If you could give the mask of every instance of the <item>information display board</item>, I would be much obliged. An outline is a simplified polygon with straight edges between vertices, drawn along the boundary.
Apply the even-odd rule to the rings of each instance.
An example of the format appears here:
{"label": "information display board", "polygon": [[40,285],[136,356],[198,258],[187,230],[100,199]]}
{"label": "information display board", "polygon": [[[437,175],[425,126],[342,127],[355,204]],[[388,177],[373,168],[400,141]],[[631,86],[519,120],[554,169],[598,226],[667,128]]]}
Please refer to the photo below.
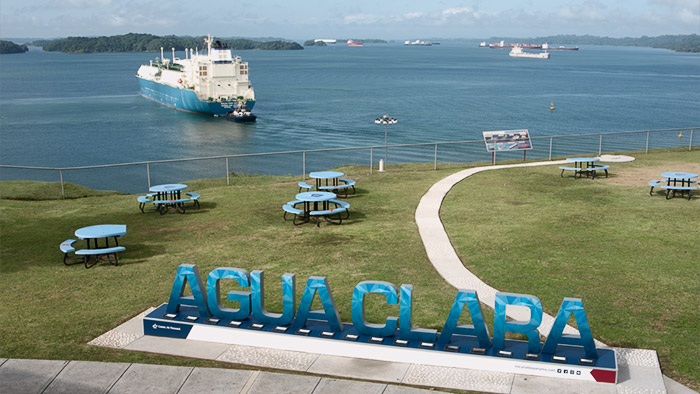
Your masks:
{"label": "information display board", "polygon": [[482,132],[487,151],[488,152],[505,151],[528,150],[532,149],[532,144],[530,138],[528,129],[521,129],[519,130],[486,131]]}

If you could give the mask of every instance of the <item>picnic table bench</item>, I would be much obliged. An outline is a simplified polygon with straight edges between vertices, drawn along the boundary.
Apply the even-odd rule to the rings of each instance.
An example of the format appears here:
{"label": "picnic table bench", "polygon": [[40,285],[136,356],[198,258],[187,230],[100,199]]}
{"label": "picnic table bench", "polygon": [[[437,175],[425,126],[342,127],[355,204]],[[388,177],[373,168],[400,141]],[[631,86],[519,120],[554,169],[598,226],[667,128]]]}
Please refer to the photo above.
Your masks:
{"label": "picnic table bench", "polygon": [[[339,225],[340,223],[341,225],[343,217],[339,214],[346,212],[346,208],[331,208],[333,209],[309,211],[309,215],[316,217],[316,224],[319,228],[319,220],[321,216],[326,217],[329,221],[333,222],[333,220],[337,220]],[[336,216],[338,217],[333,217]]]}
{"label": "picnic table bench", "polygon": [[[84,256],[84,262],[85,268],[89,268],[93,266],[97,263],[98,259],[96,257],[92,264],[89,264],[90,256],[96,256],[106,255],[110,264],[117,266],[118,264],[118,258],[117,253],[127,250],[122,246],[114,246],[116,247],[93,249],[82,249],[75,251],[75,255],[80,255]],[[112,254],[114,257],[114,262],[113,264],[111,258]]]}
{"label": "picnic table bench", "polygon": [[676,191],[679,191],[683,193],[687,192],[687,197],[689,201],[691,198],[691,191],[699,189],[695,186],[679,186],[659,185],[659,187],[666,190],[666,200],[676,196],[675,195]]}
{"label": "picnic table bench", "polygon": [[189,198],[180,198],[182,199],[162,200],[157,200],[151,201],[157,208],[161,215],[167,213],[170,207],[174,207],[177,211],[184,215],[185,211],[185,207],[184,204],[192,200]]}
{"label": "picnic table bench", "polygon": [[342,191],[343,197],[347,197],[349,188],[352,188],[354,194],[355,192],[355,181],[348,179],[338,179],[342,184],[333,185],[319,186],[318,189],[319,190],[331,191],[337,194]]}

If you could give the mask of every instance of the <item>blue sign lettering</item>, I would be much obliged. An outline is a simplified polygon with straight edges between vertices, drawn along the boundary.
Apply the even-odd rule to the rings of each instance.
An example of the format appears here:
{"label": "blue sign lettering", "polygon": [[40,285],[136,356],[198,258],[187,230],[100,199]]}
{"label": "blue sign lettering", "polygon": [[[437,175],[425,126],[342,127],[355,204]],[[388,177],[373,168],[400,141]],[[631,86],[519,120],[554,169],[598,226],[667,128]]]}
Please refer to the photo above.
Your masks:
{"label": "blue sign lettering", "polygon": [[[398,330],[398,338],[406,340],[414,340],[445,345],[450,344],[454,335],[475,336],[481,348],[505,349],[505,332],[526,334],[528,341],[528,353],[540,353],[540,341],[537,329],[541,324],[543,312],[540,300],[533,295],[506,293],[497,293],[495,297],[495,311],[493,339],[489,339],[489,332],[484,320],[478,296],[474,290],[459,290],[439,336],[437,330],[432,329],[412,328],[412,284],[402,284],[399,289],[392,283],[380,281],[363,281],[355,286],[352,298],[352,318],[355,329],[361,334],[378,337],[394,336]],[[333,332],[343,332],[343,325],[326,277],[311,276],[308,280],[297,310],[295,299],[295,275],[287,273],[282,276],[283,313],[273,313],[265,310],[264,293],[264,272],[258,269],[250,274],[246,270],[226,267],[213,270],[208,276],[205,296],[204,287],[196,265],[183,264],[178,267],[167,307],[167,313],[179,313],[181,305],[196,306],[201,317],[214,317],[232,320],[245,320],[251,315],[260,323],[284,326],[291,324],[295,330],[304,327],[308,319],[325,321]],[[541,352],[553,354],[560,344],[582,347],[587,358],[594,359],[598,357],[588,321],[581,299],[564,298],[552,328]],[[382,294],[389,305],[399,304],[399,318],[390,316],[381,324],[367,322],[365,318],[365,296],[370,293]],[[240,303],[238,309],[224,308],[221,303],[220,286],[221,279],[234,279],[240,287],[250,287],[250,291],[228,291],[227,300]],[[506,309],[508,305],[521,306],[529,309],[529,319],[520,321],[506,320]],[[562,332],[573,312],[580,335],[567,335]],[[466,306],[473,324],[459,324],[459,319]],[[322,307],[318,310],[311,310],[315,295],[318,294]],[[189,284],[193,296],[184,296],[185,288]]]}
{"label": "blue sign lettering", "polygon": [[379,293],[384,295],[387,304],[394,305],[398,303],[398,294],[396,286],[388,282],[378,281],[364,281],[357,284],[353,292],[352,305],[352,318],[354,327],[362,334],[379,337],[384,337],[393,335],[397,327],[397,317],[387,317],[385,324],[378,324],[368,323],[365,319],[364,306],[365,294],[370,293]]}

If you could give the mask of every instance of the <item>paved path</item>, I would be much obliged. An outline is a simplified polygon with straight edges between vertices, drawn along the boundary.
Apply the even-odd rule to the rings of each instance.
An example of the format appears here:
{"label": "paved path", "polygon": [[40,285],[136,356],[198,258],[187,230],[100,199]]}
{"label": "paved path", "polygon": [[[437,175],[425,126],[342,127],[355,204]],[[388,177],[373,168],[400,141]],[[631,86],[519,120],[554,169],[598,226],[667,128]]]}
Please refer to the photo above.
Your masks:
{"label": "paved path", "polygon": [[[543,162],[479,167],[464,170],[451,175],[434,184],[422,198],[416,210],[415,217],[423,243],[430,261],[442,277],[450,284],[458,289],[471,289],[476,290],[480,301],[493,309],[497,290],[485,283],[467,269],[455,251],[441,221],[439,213],[443,199],[455,184],[474,174],[484,171],[512,168],[563,164],[567,161],[549,161]],[[508,307],[508,316],[516,320],[530,321],[529,308]],[[548,334],[554,322],[554,318],[544,312],[539,330],[542,335]],[[578,334],[577,330],[568,325],[564,332],[568,334]],[[597,346],[606,346],[601,342],[597,342]]]}
{"label": "paved path", "polygon": [[49,360],[0,359],[0,394],[20,394],[60,393],[81,394],[108,393],[112,394],[131,393],[175,393],[179,394],[194,393],[222,393],[259,394],[280,393],[319,394],[323,393],[428,394],[434,391],[411,388],[411,387],[344,379],[326,378],[315,376],[267,372],[258,370],[242,370],[121,363]]}

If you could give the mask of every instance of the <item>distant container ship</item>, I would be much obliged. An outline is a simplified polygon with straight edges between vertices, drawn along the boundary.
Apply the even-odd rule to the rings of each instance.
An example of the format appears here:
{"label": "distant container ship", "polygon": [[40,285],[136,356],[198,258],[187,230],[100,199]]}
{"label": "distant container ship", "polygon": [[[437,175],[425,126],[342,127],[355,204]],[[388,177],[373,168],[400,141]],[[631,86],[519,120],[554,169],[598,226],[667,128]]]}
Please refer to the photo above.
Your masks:
{"label": "distant container ship", "polygon": [[356,47],[362,47],[363,45],[363,43],[358,41],[355,41],[351,39],[350,38],[347,42],[347,46]]}
{"label": "distant container ship", "polygon": [[314,42],[323,42],[327,44],[336,44],[337,42],[337,40],[335,39],[315,39]]}
{"label": "distant container ship", "polygon": [[207,54],[201,54],[192,49],[184,51],[186,59],[175,58],[174,49],[172,59],[164,59],[162,47],[160,58],[140,67],[136,74],[142,96],[177,110],[219,116],[224,116],[233,111],[242,100],[250,111],[255,104],[254,91],[248,78],[248,63],[237,56],[232,56],[231,50],[219,41],[214,42],[209,35],[205,42],[207,46]]}

